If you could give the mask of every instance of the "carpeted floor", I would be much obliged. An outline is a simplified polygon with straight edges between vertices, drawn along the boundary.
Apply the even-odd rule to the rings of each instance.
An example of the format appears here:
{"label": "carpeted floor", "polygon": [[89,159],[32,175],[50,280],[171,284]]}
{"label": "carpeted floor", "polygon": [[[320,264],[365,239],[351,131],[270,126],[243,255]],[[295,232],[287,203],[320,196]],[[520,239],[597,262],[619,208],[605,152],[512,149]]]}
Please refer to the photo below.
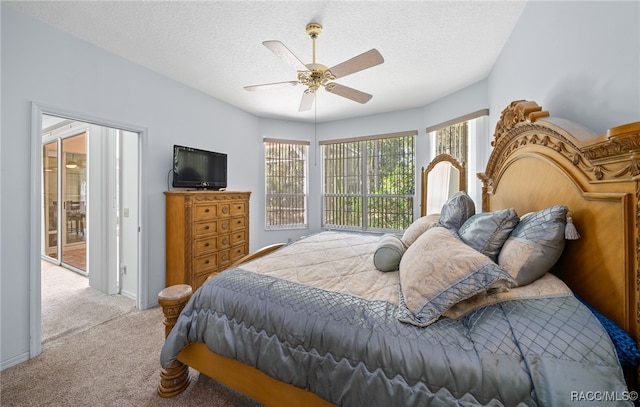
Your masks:
{"label": "carpeted floor", "polygon": [[87,277],[81,275],[45,261],[41,261],[41,268],[42,294],[41,298],[42,312],[42,340],[43,348],[47,347],[50,341],[75,332],[79,332],[136,310],[134,301],[119,295],[105,295],[89,286]]}
{"label": "carpeted floor", "polygon": [[[65,294],[80,299],[78,308],[67,309],[62,301],[46,298],[52,293],[43,294],[43,334],[47,325],[48,338],[43,345],[43,351],[39,356],[16,366],[6,369],[0,373],[0,405],[5,406],[210,406],[216,407],[257,406],[255,402],[216,383],[191,369],[192,383],[185,392],[171,399],[162,399],[156,393],[159,377],[159,353],[164,337],[161,308],[157,307],[143,311],[137,311],[133,306],[133,301],[117,296],[107,296],[86,286],[74,273],[64,270],[68,275],[59,277],[59,291],[70,291]],[[89,311],[101,317],[85,318],[77,314]],[[50,315],[55,307],[70,318]],[[45,319],[45,302],[51,306]],[[77,323],[76,319],[86,320],[83,324]],[[49,318],[55,319],[57,323],[50,323]]]}

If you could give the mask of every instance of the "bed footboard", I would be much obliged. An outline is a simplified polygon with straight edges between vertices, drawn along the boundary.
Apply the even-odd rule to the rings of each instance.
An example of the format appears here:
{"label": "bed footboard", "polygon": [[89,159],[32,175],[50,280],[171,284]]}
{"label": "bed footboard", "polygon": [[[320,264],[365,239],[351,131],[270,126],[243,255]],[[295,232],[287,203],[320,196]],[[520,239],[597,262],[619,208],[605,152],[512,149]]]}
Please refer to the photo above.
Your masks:
{"label": "bed footboard", "polygon": [[[178,317],[193,293],[192,287],[185,284],[180,284],[167,287],[158,294],[158,302],[162,307],[164,316],[165,338],[167,337],[177,321]],[[158,386],[158,392],[160,397],[167,398],[173,397],[183,392],[189,385],[189,366],[176,359],[169,367],[160,369],[160,382]],[[232,264],[228,267],[233,267],[239,264],[261,257],[278,249],[284,246],[284,243],[278,243],[264,247],[253,253],[248,254]]]}
{"label": "bed footboard", "polygon": [[[169,334],[176,322],[180,313],[192,295],[192,288],[188,285],[182,284],[168,287],[162,290],[158,296],[158,302],[162,307],[164,316],[165,334],[165,338]],[[184,391],[189,386],[189,377],[188,366],[176,359],[169,367],[161,369],[160,374],[160,382],[158,388],[159,397],[168,398],[173,397]]]}

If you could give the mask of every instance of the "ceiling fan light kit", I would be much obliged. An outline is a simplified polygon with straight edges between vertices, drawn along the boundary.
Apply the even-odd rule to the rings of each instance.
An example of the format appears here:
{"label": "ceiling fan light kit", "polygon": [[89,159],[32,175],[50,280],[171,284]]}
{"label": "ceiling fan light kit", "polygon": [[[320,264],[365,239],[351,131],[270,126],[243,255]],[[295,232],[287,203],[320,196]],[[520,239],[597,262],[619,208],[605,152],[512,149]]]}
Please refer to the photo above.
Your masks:
{"label": "ceiling fan light kit", "polygon": [[322,87],[327,91],[362,104],[366,103],[372,98],[370,94],[333,82],[334,80],[380,64],[384,62],[384,58],[375,48],[332,67],[328,68],[322,64],[316,63],[316,39],[322,32],[322,26],[317,23],[309,23],[306,27],[306,33],[312,40],[312,63],[306,64],[299,60],[281,41],[264,41],[263,45],[269,49],[277,56],[297,71],[297,81],[289,81],[247,86],[243,87],[248,91],[252,91],[292,86],[303,84],[306,88],[303,93],[299,108],[300,112],[310,110],[313,105],[316,91]]}

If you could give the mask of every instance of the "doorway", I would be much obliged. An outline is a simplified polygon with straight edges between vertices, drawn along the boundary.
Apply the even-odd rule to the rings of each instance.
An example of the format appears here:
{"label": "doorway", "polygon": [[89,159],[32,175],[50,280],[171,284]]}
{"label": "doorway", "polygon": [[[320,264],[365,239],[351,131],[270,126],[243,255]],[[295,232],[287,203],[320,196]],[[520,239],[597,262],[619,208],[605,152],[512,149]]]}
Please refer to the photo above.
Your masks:
{"label": "doorway", "polygon": [[[30,267],[29,323],[30,335],[29,358],[35,357],[42,352],[42,280],[43,262],[58,261],[43,254],[47,243],[44,233],[45,206],[44,193],[44,157],[43,120],[49,115],[59,121],[69,120],[68,125],[86,125],[86,178],[86,209],[84,229],[84,237],[86,245],[86,269],[91,286],[115,287],[135,300],[135,308],[143,310],[150,306],[148,298],[148,244],[145,236],[148,223],[146,212],[147,205],[146,169],[142,164],[146,159],[145,147],[148,139],[148,131],[145,127],[105,119],[85,113],[32,103],[31,150],[31,178],[30,209],[33,221],[30,225],[30,238],[31,256]],[[113,254],[121,247],[129,248],[127,264]],[[120,287],[108,284],[120,281]],[[118,196],[127,198],[116,202]],[[104,270],[117,270],[110,274]],[[58,219],[62,216],[58,209]],[[122,226],[117,224],[118,220],[122,222]],[[58,190],[58,197],[62,195]]]}
{"label": "doorway", "polygon": [[89,285],[106,294],[122,294],[132,299],[137,300],[139,253],[139,195],[138,173],[139,163],[139,138],[137,133],[47,114],[42,114],[42,214],[41,253],[43,259],[89,277]]}
{"label": "doorway", "polygon": [[[138,306],[139,246],[139,133],[46,114],[42,114],[41,253],[43,264],[41,268],[41,298],[51,288],[45,285],[52,280],[49,274],[60,273],[60,268],[46,267],[47,263],[63,267],[80,275],[80,284],[85,284],[88,290],[96,289],[106,296],[114,297],[114,304],[127,303]],[[42,301],[42,339],[52,331],[50,321],[43,318],[53,315],[46,307],[47,302]],[[54,316],[54,322],[60,318]]]}

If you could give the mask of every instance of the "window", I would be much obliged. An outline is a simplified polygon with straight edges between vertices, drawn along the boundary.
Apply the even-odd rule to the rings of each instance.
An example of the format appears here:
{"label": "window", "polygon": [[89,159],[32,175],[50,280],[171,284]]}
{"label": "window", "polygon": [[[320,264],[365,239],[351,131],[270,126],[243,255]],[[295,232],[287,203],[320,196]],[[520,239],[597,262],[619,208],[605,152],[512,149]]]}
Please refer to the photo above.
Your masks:
{"label": "window", "polygon": [[355,230],[405,230],[413,220],[413,205],[415,185],[415,145],[414,138],[417,132],[411,132],[346,140],[321,142],[323,158],[323,196],[322,227]]}
{"label": "window", "polygon": [[467,163],[467,145],[469,121],[463,122],[444,127],[436,131],[436,155],[443,154],[449,154],[462,163]]}
{"label": "window", "polygon": [[[426,131],[429,137],[431,148],[431,157],[444,153],[450,154],[464,166],[467,182],[466,187],[467,193],[475,200],[478,209],[482,200],[482,196],[479,182],[476,178],[468,175],[484,171],[483,165],[487,162],[490,152],[489,142],[485,141],[490,139],[490,131],[488,125],[489,109],[483,109],[428,127]],[[436,183],[429,181],[429,195],[433,187],[437,187]],[[423,211],[429,212],[426,202],[422,207]]]}
{"label": "window", "polygon": [[265,151],[265,188],[266,230],[283,229],[304,228],[308,227],[307,216],[307,172],[308,142],[283,140],[264,139]]}

